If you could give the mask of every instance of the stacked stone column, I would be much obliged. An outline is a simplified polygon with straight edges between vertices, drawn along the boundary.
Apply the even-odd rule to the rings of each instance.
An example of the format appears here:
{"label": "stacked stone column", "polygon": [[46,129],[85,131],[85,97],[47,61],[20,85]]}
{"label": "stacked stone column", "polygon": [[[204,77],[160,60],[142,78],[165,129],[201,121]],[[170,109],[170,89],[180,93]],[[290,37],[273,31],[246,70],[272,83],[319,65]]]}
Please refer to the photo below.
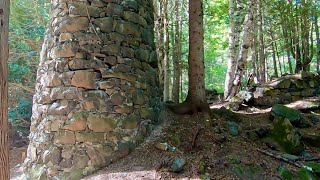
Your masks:
{"label": "stacked stone column", "polygon": [[153,33],[153,17],[152,0],[83,0],[79,1],[63,0],[52,0],[50,20],[42,49],[41,56],[36,82],[36,93],[33,100],[33,112],[31,126],[30,141],[27,158],[24,163],[25,171],[24,178],[37,179],[78,179],[127,155],[137,144],[141,143],[150,130],[150,126],[156,121],[159,110],[159,98],[160,94],[158,86],[157,63]]}

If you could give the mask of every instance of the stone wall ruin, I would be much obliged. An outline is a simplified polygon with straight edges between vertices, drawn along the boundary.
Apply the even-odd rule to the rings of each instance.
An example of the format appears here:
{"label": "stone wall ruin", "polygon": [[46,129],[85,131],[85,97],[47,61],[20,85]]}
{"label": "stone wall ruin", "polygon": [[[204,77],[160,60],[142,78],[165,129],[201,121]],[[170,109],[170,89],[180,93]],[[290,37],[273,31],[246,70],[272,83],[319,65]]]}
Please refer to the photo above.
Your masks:
{"label": "stone wall ruin", "polygon": [[50,19],[43,46],[36,81],[36,93],[33,100],[33,112],[30,133],[30,144],[28,148],[28,155],[24,165],[24,179],[77,179],[111,163],[128,154],[148,134],[149,125],[156,121],[159,112],[160,92],[158,88],[157,56],[155,50],[153,31],[154,25],[152,0],[51,0]]}
{"label": "stone wall ruin", "polygon": [[255,87],[253,92],[254,98],[254,106],[271,106],[274,104],[285,104],[289,103],[306,98],[320,95],[320,75],[317,73],[301,72],[301,74],[289,75],[279,78],[267,83]]}

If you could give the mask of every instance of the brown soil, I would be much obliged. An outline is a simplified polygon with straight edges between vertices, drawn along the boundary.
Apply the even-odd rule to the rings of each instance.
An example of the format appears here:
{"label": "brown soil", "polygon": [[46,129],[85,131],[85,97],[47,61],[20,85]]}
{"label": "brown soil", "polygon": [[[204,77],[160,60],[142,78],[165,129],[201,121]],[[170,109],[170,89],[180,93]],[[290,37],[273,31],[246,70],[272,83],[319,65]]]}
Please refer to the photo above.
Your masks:
{"label": "brown soil", "polygon": [[[200,115],[174,115],[169,112],[164,112],[162,116],[164,120],[163,125],[150,136],[147,141],[135,150],[128,156],[93,175],[86,177],[87,180],[110,179],[125,179],[129,180],[144,179],[248,179],[281,179],[277,174],[277,167],[282,164],[293,172],[298,171],[297,167],[261,153],[257,149],[262,149],[279,155],[280,152],[268,148],[267,144],[260,141],[252,141],[247,138],[246,132],[261,127],[270,126],[269,113],[270,109],[266,110],[248,108],[237,114],[225,109],[213,110],[213,118],[209,120],[204,118]],[[187,163],[182,172],[178,173],[169,172],[169,168],[162,163],[171,160],[176,157],[181,157],[185,158]],[[240,127],[240,135],[235,137],[231,136],[227,127],[228,120],[237,122]],[[175,147],[179,150],[173,152],[157,149],[156,144],[165,142]],[[245,173],[240,177],[236,175],[235,170],[240,167]],[[320,156],[319,151],[312,149],[311,154]],[[249,173],[252,167],[259,169],[258,172]]]}

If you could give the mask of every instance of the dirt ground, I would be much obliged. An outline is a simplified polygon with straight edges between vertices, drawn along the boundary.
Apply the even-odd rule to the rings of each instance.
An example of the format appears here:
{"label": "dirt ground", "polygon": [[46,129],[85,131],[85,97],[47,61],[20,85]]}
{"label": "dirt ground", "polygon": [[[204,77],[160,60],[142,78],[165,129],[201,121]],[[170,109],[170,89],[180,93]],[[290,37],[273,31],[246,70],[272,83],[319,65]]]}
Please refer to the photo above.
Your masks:
{"label": "dirt ground", "polygon": [[[269,119],[270,109],[247,108],[237,113],[232,112],[223,108],[218,110],[222,105],[214,105],[212,110],[213,114],[212,118],[206,118],[202,115],[175,115],[168,111],[162,112],[161,117],[162,121],[161,126],[158,126],[143,144],[137,148],[128,156],[104,169],[84,178],[87,180],[123,180],[135,180],[139,179],[143,180],[190,179],[221,179],[225,180],[238,179],[282,179],[278,176],[277,169],[280,165],[284,166],[293,172],[297,172],[298,168],[291,164],[284,162],[260,152],[259,150],[267,151],[278,155],[280,152],[269,147],[267,143],[259,140],[253,141],[248,138],[247,132],[251,131],[260,127],[268,127],[272,123]],[[12,177],[21,173],[21,169],[18,164],[22,162],[21,154],[27,149],[23,147],[21,148],[13,148],[10,152],[12,172]],[[182,171],[178,173],[170,172],[170,168],[173,160],[178,157],[184,159],[186,163]],[[228,121],[236,122],[239,127],[240,134],[236,136],[231,135],[228,128]],[[307,147],[307,151],[314,156],[320,157],[319,149]],[[159,143],[166,143],[172,148],[176,148],[174,151],[159,149]]]}
{"label": "dirt ground", "polygon": [[[147,139],[149,140],[135,150],[127,157],[109,167],[104,169],[93,175],[86,177],[85,180],[116,179],[124,179],[129,180],[142,179],[146,180],[152,179],[156,180],[165,179],[221,179],[225,180],[238,179],[282,179],[278,176],[277,169],[281,164],[293,172],[298,172],[297,167],[261,153],[260,149],[276,154],[281,152],[270,149],[267,144],[258,140],[254,141],[247,138],[246,132],[265,126],[269,126],[271,122],[269,119],[270,109],[265,110],[255,109],[246,109],[237,114],[224,109],[221,110],[213,109],[213,119],[204,119],[200,116],[195,115],[175,116],[167,112],[162,115],[164,120],[162,128],[157,129],[154,134]],[[166,166],[164,162],[171,161],[176,157],[182,157],[187,161],[183,171],[176,173],[169,172],[170,163]],[[235,121],[240,127],[240,135],[234,137],[229,134],[227,127],[227,121]],[[177,148],[175,152],[161,150],[155,147],[160,143],[167,143]],[[308,152],[319,157],[319,151],[308,148]]]}

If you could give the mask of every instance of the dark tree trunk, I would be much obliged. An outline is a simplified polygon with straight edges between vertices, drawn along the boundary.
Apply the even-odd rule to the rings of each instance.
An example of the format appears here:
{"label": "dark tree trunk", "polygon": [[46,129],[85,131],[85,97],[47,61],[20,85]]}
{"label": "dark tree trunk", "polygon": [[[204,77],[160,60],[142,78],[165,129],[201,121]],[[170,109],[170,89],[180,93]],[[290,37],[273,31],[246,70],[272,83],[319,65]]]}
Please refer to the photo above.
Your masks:
{"label": "dark tree trunk", "polygon": [[180,31],[181,33],[180,23],[180,19],[181,19],[179,14],[180,10],[180,5],[178,0],[175,0],[175,21],[176,19],[172,33],[174,34],[174,38],[172,38],[172,41],[174,41],[173,46],[173,78],[172,95],[172,99],[174,103],[179,103],[179,94],[180,84],[181,68],[180,64],[181,58],[181,47],[180,49],[181,43],[181,38]]}
{"label": "dark tree trunk", "polygon": [[7,80],[8,71],[7,64],[9,51],[8,42],[9,20],[9,0],[0,0],[0,180],[9,180],[10,176],[9,153],[9,139],[8,134],[9,130],[8,117],[8,78]]}
{"label": "dark tree trunk", "polygon": [[189,3],[189,58],[188,60],[189,70],[188,74],[189,78],[189,82],[188,95],[186,101],[191,103],[197,107],[202,107],[207,105],[205,94],[204,70],[204,41],[203,18],[203,0],[190,0]]}

